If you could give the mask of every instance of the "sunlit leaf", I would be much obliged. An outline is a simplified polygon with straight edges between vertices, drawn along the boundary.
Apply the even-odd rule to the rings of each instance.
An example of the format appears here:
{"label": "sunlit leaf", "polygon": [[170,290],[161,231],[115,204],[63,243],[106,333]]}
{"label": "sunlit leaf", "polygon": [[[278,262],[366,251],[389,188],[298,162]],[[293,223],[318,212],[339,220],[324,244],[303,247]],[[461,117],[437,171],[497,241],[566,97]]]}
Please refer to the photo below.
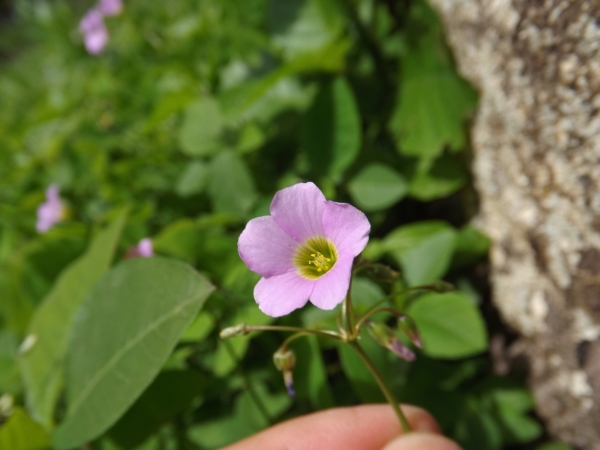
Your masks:
{"label": "sunlit leaf", "polygon": [[407,312],[415,321],[419,330],[423,344],[423,351],[429,356],[441,358],[456,359],[474,355],[486,350],[488,343],[487,333],[484,320],[477,306],[470,300],[468,296],[460,292],[451,292],[443,294],[432,293],[421,296],[410,305]]}
{"label": "sunlit leaf", "polygon": [[414,223],[397,228],[386,237],[383,243],[385,250],[391,254],[398,262],[406,279],[411,286],[430,283],[442,277],[446,272],[450,264],[455,245],[456,231],[447,223],[439,221],[427,221]]}
{"label": "sunlit leaf", "polygon": [[357,206],[362,209],[368,211],[377,211],[388,207],[394,204],[403,198],[407,192],[407,183],[403,176],[388,166],[379,163],[375,163],[368,166],[350,181],[348,188]]}
{"label": "sunlit leaf", "polygon": [[110,265],[125,222],[126,212],[124,211],[104,230],[96,236],[85,253],[62,272],[51,291],[37,310],[29,326],[27,333],[34,345],[20,357],[21,372],[27,392],[26,398],[28,407],[36,420],[48,427],[52,427],[54,409],[63,381],[63,363],[67,349],[68,340],[76,312],[92,288]]}
{"label": "sunlit leaf", "polygon": [[127,409],[151,382],[167,359],[181,335],[189,325],[214,288],[188,265],[159,257],[133,259],[119,265],[100,280],[81,307],[71,337],[66,362],[66,385],[68,409],[64,421],[56,431],[53,439],[57,448],[70,448],[78,446],[98,436],[112,425]]}
{"label": "sunlit leaf", "polygon": [[7,423],[0,427],[0,449],[13,450],[48,450],[52,448],[50,437],[44,428],[35,422],[20,408],[16,406],[12,415],[7,422]]}

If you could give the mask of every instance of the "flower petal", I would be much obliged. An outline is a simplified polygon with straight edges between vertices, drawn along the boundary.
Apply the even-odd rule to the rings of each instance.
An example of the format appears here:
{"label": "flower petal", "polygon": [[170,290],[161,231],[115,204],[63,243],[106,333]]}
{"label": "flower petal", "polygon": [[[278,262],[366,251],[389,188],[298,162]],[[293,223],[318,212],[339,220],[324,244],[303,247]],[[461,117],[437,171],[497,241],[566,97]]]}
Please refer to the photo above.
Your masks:
{"label": "flower petal", "polygon": [[353,261],[353,257],[349,255],[340,257],[332,269],[316,281],[310,300],[315,306],[325,310],[330,310],[343,301],[346,295],[350,285],[351,272]]}
{"label": "flower petal", "polygon": [[324,209],[323,224],[326,237],[333,241],[336,246],[338,253],[356,256],[365,248],[369,238],[370,224],[365,214],[349,204],[326,201]]}
{"label": "flower petal", "polygon": [[270,207],[271,214],[275,222],[288,234],[298,241],[302,242],[310,237],[319,236],[325,236],[323,226],[323,213],[326,200],[322,193],[315,184],[309,182],[307,183],[299,183],[293,186],[281,190],[276,193]]}
{"label": "flower petal", "polygon": [[303,278],[294,271],[284,274],[262,279],[256,285],[254,291],[254,296],[261,310],[266,314],[273,317],[279,317],[288,314],[294,310],[305,305],[312,292],[315,282]]}
{"label": "flower petal", "polygon": [[238,251],[241,258],[246,264],[250,270],[266,277],[283,274],[294,269],[293,262],[294,255],[299,243],[293,239],[280,228],[270,216],[264,216],[250,220],[238,240]]}

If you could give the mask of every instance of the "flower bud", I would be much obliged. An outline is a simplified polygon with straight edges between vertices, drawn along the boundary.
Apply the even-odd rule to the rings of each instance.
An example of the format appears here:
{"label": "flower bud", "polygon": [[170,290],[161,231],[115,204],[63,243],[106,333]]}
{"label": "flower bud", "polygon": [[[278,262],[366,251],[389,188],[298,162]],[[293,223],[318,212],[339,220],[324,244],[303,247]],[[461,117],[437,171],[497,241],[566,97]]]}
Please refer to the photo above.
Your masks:
{"label": "flower bud", "polygon": [[238,336],[243,336],[247,334],[246,326],[247,325],[243,323],[230,327],[226,328],[222,330],[221,331],[219,335],[221,339],[225,339]]}
{"label": "flower bud", "polygon": [[418,348],[422,348],[423,346],[418,329],[415,322],[411,317],[406,315],[402,315],[397,322],[398,329]]}
{"label": "flower bud", "polygon": [[454,291],[455,288],[453,284],[445,281],[443,280],[438,280],[436,281],[430,285],[432,290],[433,290],[440,293],[445,293],[449,292]]}
{"label": "flower bud", "polygon": [[398,339],[394,331],[386,325],[382,323],[369,322],[367,324],[370,335],[381,345],[386,348],[387,348],[398,356],[408,361],[412,361],[416,358],[415,354]]}
{"label": "flower bud", "polygon": [[295,365],[296,360],[294,352],[292,350],[285,348],[279,348],[273,356],[273,360],[276,367],[279,371],[283,372],[284,382],[288,392],[288,395],[295,396],[295,392],[293,388],[293,379],[292,372]]}
{"label": "flower bud", "polygon": [[371,277],[377,281],[392,283],[393,282],[400,278],[401,273],[397,271],[386,265],[378,263],[371,263],[367,270]]}

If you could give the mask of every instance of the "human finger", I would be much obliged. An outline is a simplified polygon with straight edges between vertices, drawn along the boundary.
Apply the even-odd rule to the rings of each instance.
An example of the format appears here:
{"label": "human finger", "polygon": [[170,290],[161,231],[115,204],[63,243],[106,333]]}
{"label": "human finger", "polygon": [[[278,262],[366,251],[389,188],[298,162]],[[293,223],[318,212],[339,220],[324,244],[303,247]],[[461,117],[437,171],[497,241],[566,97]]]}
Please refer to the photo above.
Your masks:
{"label": "human finger", "polygon": [[[276,449],[283,448],[291,450],[351,448],[357,450],[379,450],[396,437],[404,433],[391,407],[387,405],[362,405],[353,407],[337,408],[311,414],[284,422],[229,447],[224,450]],[[429,413],[422,409],[414,406],[402,405],[402,409],[414,431],[433,433],[439,433],[440,429],[435,420]]]}
{"label": "human finger", "polygon": [[441,435],[426,433],[416,432],[400,436],[387,444],[382,450],[461,450],[459,446],[454,442]]}

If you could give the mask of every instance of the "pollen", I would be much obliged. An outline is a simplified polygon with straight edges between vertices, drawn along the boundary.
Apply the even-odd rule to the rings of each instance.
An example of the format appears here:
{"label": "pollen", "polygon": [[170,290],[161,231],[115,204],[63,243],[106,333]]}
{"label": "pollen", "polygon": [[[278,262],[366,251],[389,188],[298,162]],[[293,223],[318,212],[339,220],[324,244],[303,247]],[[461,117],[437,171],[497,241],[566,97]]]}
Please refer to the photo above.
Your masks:
{"label": "pollen", "polygon": [[327,273],[335,264],[338,258],[337,251],[332,241],[324,237],[318,236],[306,240],[298,249],[294,257],[294,263],[300,275],[307,279],[312,280],[317,279]]}

